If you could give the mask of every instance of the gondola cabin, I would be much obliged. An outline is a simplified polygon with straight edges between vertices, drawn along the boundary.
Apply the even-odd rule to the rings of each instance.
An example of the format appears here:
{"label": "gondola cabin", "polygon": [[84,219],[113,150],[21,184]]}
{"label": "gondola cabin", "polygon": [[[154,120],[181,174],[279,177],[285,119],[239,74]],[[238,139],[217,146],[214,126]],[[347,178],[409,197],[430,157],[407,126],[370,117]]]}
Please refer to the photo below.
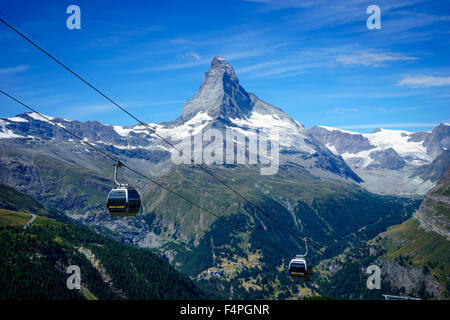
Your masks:
{"label": "gondola cabin", "polygon": [[115,217],[134,216],[139,212],[141,206],[141,202],[139,193],[133,187],[123,186],[118,188],[112,189],[109,193],[107,199],[107,208],[111,216]]}
{"label": "gondola cabin", "polygon": [[305,258],[297,257],[293,259],[292,259],[289,265],[289,273],[292,280],[297,281],[308,281],[312,280],[313,276],[313,269],[311,264],[307,262]]}

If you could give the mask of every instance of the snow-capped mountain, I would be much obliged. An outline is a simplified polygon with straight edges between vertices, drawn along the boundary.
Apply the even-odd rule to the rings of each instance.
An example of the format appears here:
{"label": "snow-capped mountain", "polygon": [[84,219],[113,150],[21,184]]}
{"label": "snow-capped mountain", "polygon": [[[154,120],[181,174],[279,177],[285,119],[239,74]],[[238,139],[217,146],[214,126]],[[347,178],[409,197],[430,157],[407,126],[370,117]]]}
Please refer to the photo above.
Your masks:
{"label": "snow-capped mountain", "polygon": [[[178,146],[186,139],[200,136],[208,129],[216,129],[224,133],[228,130],[234,131],[236,144],[245,144],[245,138],[259,133],[269,137],[275,132],[279,133],[279,166],[294,165],[322,178],[339,179],[360,183],[371,192],[382,194],[411,195],[423,195],[434,185],[441,169],[445,169],[446,157],[439,155],[450,148],[450,125],[442,124],[430,132],[413,132],[379,129],[368,135],[319,125],[308,130],[282,110],[258,98],[255,94],[247,92],[241,85],[232,67],[222,57],[214,57],[197,93],[184,104],[180,117],[173,121],[157,124],[153,123],[147,124],[159,135]],[[90,142],[101,146],[124,161],[137,165],[147,173],[157,176],[167,173],[174,165],[172,157],[174,149],[159,139],[142,125],[126,127],[105,125],[95,121],[82,122],[58,118],[49,118]],[[24,113],[11,118],[0,118],[0,140],[10,145],[29,145],[45,150],[54,157],[84,165],[90,151],[83,147],[68,134],[34,113]],[[61,149],[63,144],[71,144],[71,148],[84,156],[74,158],[70,153],[61,151],[57,156],[53,151],[57,148]],[[224,142],[219,139],[202,142],[210,147],[224,146]],[[196,155],[182,150],[197,161]],[[90,168],[96,167],[96,163],[89,163]],[[247,147],[246,155],[253,151]]]}
{"label": "snow-capped mountain", "polygon": [[186,121],[200,113],[206,113],[213,118],[241,118],[249,115],[252,109],[250,96],[240,84],[238,79],[232,67],[221,57],[215,57],[211,63],[211,68],[205,74],[204,79],[198,91],[193,98],[187,101],[183,108],[180,120]]}
{"label": "snow-capped mountain", "polygon": [[365,134],[324,126],[317,126],[307,130],[313,137],[324,144],[334,153],[341,156],[364,181],[363,185],[370,191],[381,194],[414,195],[423,195],[432,187],[440,176],[445,172],[446,167],[440,159],[438,166],[444,170],[441,174],[434,176],[419,174],[427,166],[429,167],[438,156],[450,149],[450,124],[441,124],[429,132],[410,132],[402,130],[375,129],[372,133]]}
{"label": "snow-capped mountain", "polygon": [[315,154],[318,149],[310,139],[303,125],[293,119],[282,110],[265,102],[252,93],[248,93],[241,85],[232,67],[221,57],[215,57],[211,63],[211,68],[205,74],[204,79],[197,93],[184,105],[181,116],[174,121],[166,123],[162,126],[156,126],[157,133],[174,141],[183,139],[189,135],[197,135],[204,129],[210,128],[225,129],[233,129],[247,136],[254,130],[259,130],[267,135],[276,130],[280,132],[280,148],[285,149],[293,149],[310,155]]}
{"label": "snow-capped mountain", "polygon": [[[213,128],[221,131],[225,140],[225,130],[231,130],[235,135],[236,143],[241,145],[245,149],[245,138],[257,134],[271,137],[276,131],[279,135],[279,165],[296,164],[316,175],[333,179],[342,178],[358,182],[362,181],[347,165],[341,157],[330,152],[325,146],[311,138],[301,123],[297,122],[282,110],[265,102],[252,93],[248,93],[241,85],[232,67],[222,57],[215,57],[211,63],[211,68],[206,72],[202,83],[197,93],[184,105],[180,117],[174,121],[157,124],[152,123],[148,124],[157,134],[174,144],[181,144],[184,139],[203,134],[208,129]],[[174,152],[171,147],[159,139],[142,125],[127,127],[105,125],[95,121],[81,122],[57,118],[50,118],[88,141],[104,146],[109,151],[127,160],[153,160],[149,163],[141,164],[152,174],[157,175],[164,174],[173,165],[170,159],[170,152]],[[58,141],[73,141],[72,137],[35,113],[25,113],[12,118],[1,118],[0,127],[0,138],[44,139]],[[205,143],[211,147],[225,144],[220,138]],[[247,147],[245,154],[253,152]],[[193,153],[191,157],[197,159]]]}
{"label": "snow-capped mountain", "polygon": [[[205,75],[198,92],[184,105],[181,116],[175,121],[163,124],[167,127],[157,129],[162,135],[172,132],[182,126],[188,124],[193,128],[189,131],[183,130],[184,134],[189,133],[193,135],[201,134],[201,130],[212,128],[223,131],[230,130],[238,136],[248,137],[253,135],[257,132],[262,135],[270,137],[275,132],[279,133],[280,165],[291,163],[299,165],[309,170],[314,174],[331,178],[337,175],[358,182],[362,181],[345,163],[341,157],[333,154],[319,142],[311,139],[303,125],[292,118],[282,110],[258,98],[255,94],[247,92],[241,85],[232,67],[221,57],[214,57],[211,63],[211,67]],[[222,141],[215,140],[211,144],[222,145]],[[237,143],[243,139],[237,139]]]}
{"label": "snow-capped mountain", "polygon": [[[341,154],[384,150],[375,148],[375,143],[363,136],[351,135],[356,142],[348,142],[348,136],[341,137],[341,145],[330,143],[305,130],[304,126],[280,109],[262,100],[242,87],[232,67],[223,58],[217,57],[212,60],[211,67],[206,73],[199,90],[184,106],[180,117],[171,122],[147,124],[161,137],[180,147],[184,139],[195,140],[208,129],[215,129],[223,133],[231,130],[236,133],[233,139],[237,146],[247,144],[241,137],[250,137],[256,133],[271,136],[275,131],[279,133],[279,172],[272,176],[258,176],[258,168],[247,163],[240,165],[214,165],[210,168],[249,198],[253,197],[262,202],[288,224],[321,232],[324,239],[328,237],[331,230],[340,230],[342,225],[348,226],[355,225],[358,230],[367,224],[373,224],[374,215],[381,218],[386,214],[385,206],[391,199],[368,193],[359,186],[363,181],[344,160]],[[25,113],[9,118],[0,118],[0,181],[28,194],[43,203],[64,211],[67,215],[84,223],[109,229],[121,240],[147,247],[159,247],[169,239],[198,240],[214,220],[148,182],[128,171],[119,172],[119,180],[133,184],[142,194],[145,214],[133,220],[112,219],[107,213],[104,203],[109,190],[114,186],[112,161],[79,142],[75,138],[34,113]],[[241,207],[222,185],[210,180],[197,167],[176,165],[173,161],[174,150],[142,125],[128,126],[112,126],[93,121],[84,122],[48,117],[53,121],[140,171],[178,190],[213,210],[233,214],[241,211]],[[441,140],[425,134],[431,150],[436,150]],[[224,142],[220,139],[201,141],[207,146],[224,147]],[[375,155],[379,161],[390,162],[390,152]],[[267,227],[269,222],[256,215],[252,219]],[[349,228],[336,235],[336,239],[353,232]],[[414,160],[427,165],[431,160],[418,158]],[[369,177],[364,186],[370,188],[373,181]],[[252,214],[256,213],[242,205],[242,210]],[[385,228],[387,221],[377,219]],[[419,135],[411,134],[411,139],[419,139]],[[245,154],[249,156],[253,151],[247,148]],[[331,228],[329,221],[340,226]],[[400,217],[394,209],[390,214]],[[391,170],[401,176],[402,172]]]}

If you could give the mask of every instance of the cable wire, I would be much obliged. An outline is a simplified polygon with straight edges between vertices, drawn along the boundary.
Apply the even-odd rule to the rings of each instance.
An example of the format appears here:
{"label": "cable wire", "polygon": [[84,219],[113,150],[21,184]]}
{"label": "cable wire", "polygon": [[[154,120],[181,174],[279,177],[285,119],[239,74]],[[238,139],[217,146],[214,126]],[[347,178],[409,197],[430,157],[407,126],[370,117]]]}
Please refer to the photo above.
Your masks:
{"label": "cable wire", "polygon": [[305,241],[303,239],[270,215],[265,213],[263,209],[241,194],[204,166],[196,162],[190,157],[180,150],[172,143],[160,135],[153,129],[150,126],[139,119],[93,85],[92,84],[70,68],[65,64],[40,46],[35,42],[5,21],[5,20],[0,17],[0,21],[46,55],[92,89],[110,102],[128,115],[160,139],[189,160],[193,164],[201,169],[239,197],[249,204],[255,209],[265,216],[269,218],[296,239]]}
{"label": "cable wire", "polygon": [[[217,214],[189,199],[181,194],[170,189],[162,184],[156,180],[136,170],[112,156],[103,150],[72,132],[63,126],[54,121],[50,118],[42,114],[35,109],[31,107],[4,91],[0,89],[0,93],[1,93],[38,115],[52,124],[63,130],[80,141],[113,161],[117,164],[120,163],[121,165],[137,175],[153,183],[163,189],[187,202],[201,210],[221,220],[229,225],[233,228],[245,233],[247,230],[231,222],[223,216]],[[258,236],[252,235],[267,245],[287,255],[289,254],[283,249],[272,243],[267,242],[266,240]]]}

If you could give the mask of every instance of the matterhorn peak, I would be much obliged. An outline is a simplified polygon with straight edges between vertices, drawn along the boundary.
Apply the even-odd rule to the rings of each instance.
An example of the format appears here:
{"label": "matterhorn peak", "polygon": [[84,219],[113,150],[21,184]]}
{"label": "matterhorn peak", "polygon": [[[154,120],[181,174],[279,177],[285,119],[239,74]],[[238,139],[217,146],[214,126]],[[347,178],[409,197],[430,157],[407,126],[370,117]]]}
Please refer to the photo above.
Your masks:
{"label": "matterhorn peak", "polygon": [[229,66],[229,65],[225,59],[223,57],[219,56],[215,56],[212,60],[211,65],[212,68],[217,68],[222,66],[225,65]]}
{"label": "matterhorn peak", "polygon": [[216,56],[212,59],[210,69],[206,72],[202,83],[197,93],[191,99],[187,101],[183,108],[181,117],[176,122],[185,122],[197,116],[204,117],[204,114],[214,119],[220,119],[223,121],[230,121],[234,119],[248,119],[254,110],[263,115],[275,115],[278,119],[283,119],[289,122],[296,123],[293,119],[283,111],[261,100],[253,94],[249,93],[241,86],[232,66],[221,56]]}
{"label": "matterhorn peak", "polygon": [[206,72],[202,83],[198,91],[194,97],[187,101],[183,109],[181,118],[185,122],[200,113],[206,113],[213,118],[239,118],[249,114],[251,110],[251,100],[248,93],[240,85],[237,77],[232,66],[222,57],[216,55],[212,60],[210,69]]}
{"label": "matterhorn peak", "polygon": [[229,78],[231,80],[237,83],[239,82],[237,77],[232,66],[222,57],[218,56],[217,56],[212,59],[211,63],[211,67],[208,73],[217,74],[221,76],[225,75],[226,74]]}

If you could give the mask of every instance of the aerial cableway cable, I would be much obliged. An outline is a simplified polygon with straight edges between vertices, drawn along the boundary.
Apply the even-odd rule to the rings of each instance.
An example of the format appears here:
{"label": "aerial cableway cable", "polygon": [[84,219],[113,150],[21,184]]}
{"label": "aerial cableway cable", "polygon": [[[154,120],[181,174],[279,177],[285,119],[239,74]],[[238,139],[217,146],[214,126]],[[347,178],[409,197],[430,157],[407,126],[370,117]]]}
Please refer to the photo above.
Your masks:
{"label": "aerial cableway cable", "polygon": [[[110,159],[115,163],[121,163],[121,165],[137,175],[153,183],[163,189],[196,207],[201,210],[219,219],[238,231],[245,233],[247,232],[247,230],[231,222],[223,216],[215,213],[191,200],[179,193],[170,189],[154,179],[134,169],[95,145],[87,141],[78,135],[69,130],[63,126],[54,121],[50,118],[42,114],[35,109],[27,105],[21,101],[4,91],[0,89],[0,93],[1,93],[23,106],[29,110],[37,114],[44,119],[50,123],[63,130],[80,141],[82,143],[92,148]],[[285,250],[274,244],[269,242],[263,238],[262,238],[257,235],[253,234],[253,236],[268,246],[273,248],[282,253],[289,255]]]}
{"label": "aerial cableway cable", "polygon": [[160,135],[147,124],[139,119],[104,93],[69,67],[40,46],[35,42],[12,26],[0,17],[0,21],[9,28],[15,32],[54,61],[92,89],[139,123],[161,140],[185,157],[190,160],[190,162],[205,172],[250,205],[262,214],[270,219],[277,224],[295,239],[305,241],[305,239],[292,232],[292,231],[270,215],[265,213],[263,209],[241,194],[204,166],[196,162],[189,156],[180,150],[172,143]]}

